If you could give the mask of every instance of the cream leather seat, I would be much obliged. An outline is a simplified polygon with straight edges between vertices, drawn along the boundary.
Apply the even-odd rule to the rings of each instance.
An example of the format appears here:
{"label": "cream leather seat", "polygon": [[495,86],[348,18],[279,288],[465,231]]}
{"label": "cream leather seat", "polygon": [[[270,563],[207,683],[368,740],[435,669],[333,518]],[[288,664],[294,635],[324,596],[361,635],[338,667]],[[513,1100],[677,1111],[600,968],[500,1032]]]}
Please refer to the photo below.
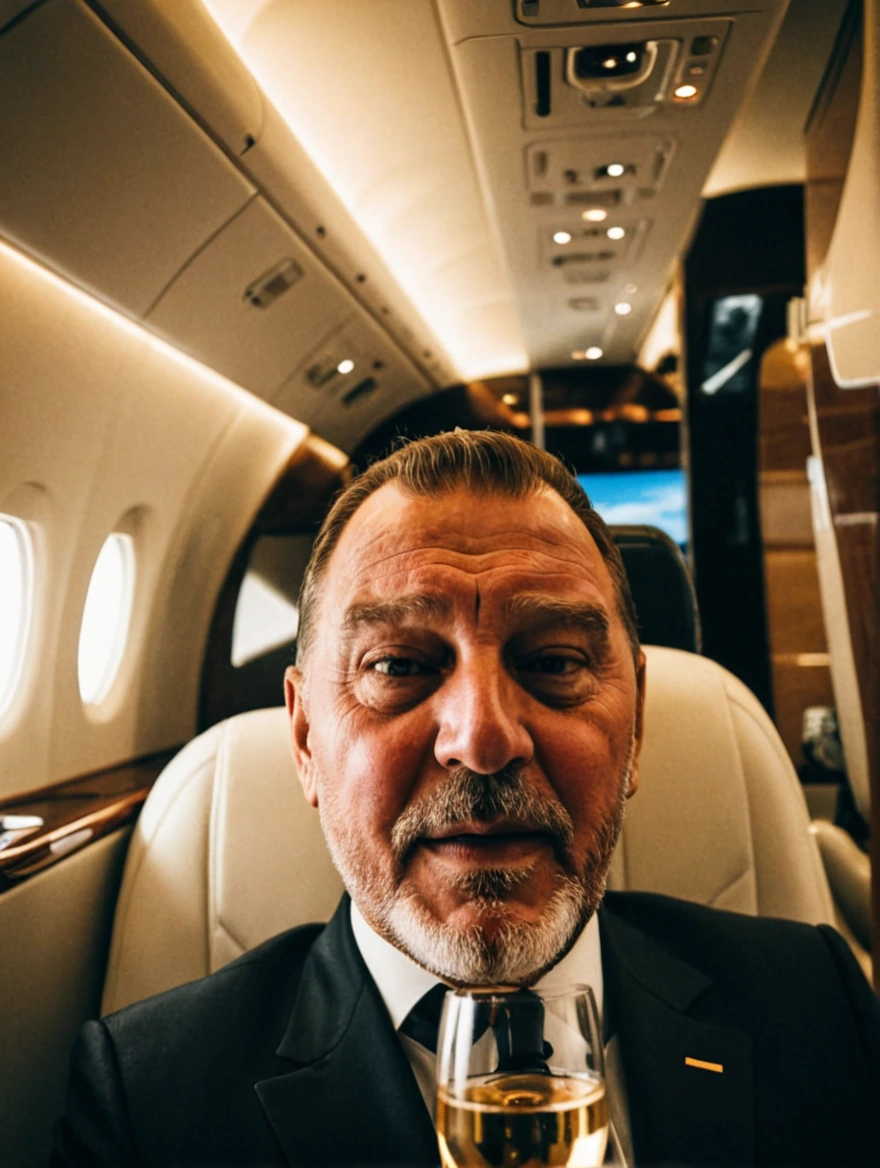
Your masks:
{"label": "cream leather seat", "polygon": [[[277,932],[304,922],[328,919],[340,897],[341,883],[330,861],[315,811],[304,801],[289,753],[285,710],[278,708],[238,715],[204,733],[182,750],[157,780],[134,832],[118,905],[103,1004],[104,1013],[215,970]],[[631,801],[608,883],[612,888],[650,890],[750,914],[782,916],[814,923],[835,921],[833,907],[800,785],[773,725],[755,698],[737,679],[711,660],[680,651],[649,646],[646,727],[639,792]]]}

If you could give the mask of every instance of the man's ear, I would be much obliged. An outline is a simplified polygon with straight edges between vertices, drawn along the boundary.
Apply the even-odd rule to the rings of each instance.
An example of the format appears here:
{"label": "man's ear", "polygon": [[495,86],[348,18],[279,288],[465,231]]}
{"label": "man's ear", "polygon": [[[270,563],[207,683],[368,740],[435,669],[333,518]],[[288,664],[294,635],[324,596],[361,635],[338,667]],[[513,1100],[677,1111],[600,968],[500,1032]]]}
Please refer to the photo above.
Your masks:
{"label": "man's ear", "polygon": [[639,759],[642,744],[644,728],[644,711],[646,679],[646,658],[644,652],[640,649],[636,672],[636,683],[637,687],[632,768],[629,785],[627,791],[627,798],[631,797],[636,791],[638,787]]}
{"label": "man's ear", "polygon": [[289,666],[285,672],[284,681],[285,698],[289,719],[290,738],[292,754],[306,799],[315,808],[318,804],[318,796],[315,769],[312,761],[309,737],[310,725],[304,695],[305,686],[302,672],[294,666]]}

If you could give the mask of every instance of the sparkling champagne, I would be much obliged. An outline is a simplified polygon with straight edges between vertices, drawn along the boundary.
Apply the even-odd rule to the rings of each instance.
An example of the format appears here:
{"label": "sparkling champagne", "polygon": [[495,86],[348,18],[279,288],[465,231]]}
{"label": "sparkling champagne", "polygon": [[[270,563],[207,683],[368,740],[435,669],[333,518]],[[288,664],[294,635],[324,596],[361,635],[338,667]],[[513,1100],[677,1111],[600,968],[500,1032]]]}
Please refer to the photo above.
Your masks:
{"label": "sparkling champagne", "polygon": [[443,1168],[538,1168],[542,1166],[588,1168],[603,1164],[608,1132],[608,1112],[603,1081],[591,1076],[526,1074],[495,1074],[472,1080],[462,1092],[454,1093],[450,1087],[439,1086],[437,1104],[437,1127]]}

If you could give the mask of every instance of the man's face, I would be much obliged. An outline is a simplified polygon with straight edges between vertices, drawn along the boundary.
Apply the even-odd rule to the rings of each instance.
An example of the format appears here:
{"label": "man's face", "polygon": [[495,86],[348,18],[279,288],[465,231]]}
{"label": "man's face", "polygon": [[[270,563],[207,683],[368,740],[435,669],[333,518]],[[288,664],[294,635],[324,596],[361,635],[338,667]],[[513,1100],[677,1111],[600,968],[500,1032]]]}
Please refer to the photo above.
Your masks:
{"label": "man's face", "polygon": [[294,754],[306,795],[319,808],[329,845],[353,898],[372,927],[449,981],[529,980],[562,956],[597,905],[626,797],[635,789],[644,667],[636,669],[617,607],[613,581],[589,532],[556,493],[546,488],[521,499],[456,491],[433,498],[407,498],[390,482],[369,498],[349,521],[328,565],[304,679],[293,669],[286,678]]}

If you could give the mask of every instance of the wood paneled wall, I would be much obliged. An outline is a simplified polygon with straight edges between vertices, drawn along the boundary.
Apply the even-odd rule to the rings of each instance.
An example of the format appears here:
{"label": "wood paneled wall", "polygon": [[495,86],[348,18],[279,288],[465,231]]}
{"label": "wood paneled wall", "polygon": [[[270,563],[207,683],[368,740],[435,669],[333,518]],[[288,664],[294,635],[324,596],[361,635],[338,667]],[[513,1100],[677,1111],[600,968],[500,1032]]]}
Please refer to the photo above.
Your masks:
{"label": "wood paneled wall", "polygon": [[[776,725],[796,768],[805,764],[801,744],[803,711],[809,706],[834,706],[811,517],[807,460],[811,452],[807,408],[806,354],[787,340],[781,340],[766,351],[759,376],[759,488],[768,630],[770,648]],[[824,814],[834,819],[833,791]],[[821,809],[811,801],[811,811],[817,815]]]}

